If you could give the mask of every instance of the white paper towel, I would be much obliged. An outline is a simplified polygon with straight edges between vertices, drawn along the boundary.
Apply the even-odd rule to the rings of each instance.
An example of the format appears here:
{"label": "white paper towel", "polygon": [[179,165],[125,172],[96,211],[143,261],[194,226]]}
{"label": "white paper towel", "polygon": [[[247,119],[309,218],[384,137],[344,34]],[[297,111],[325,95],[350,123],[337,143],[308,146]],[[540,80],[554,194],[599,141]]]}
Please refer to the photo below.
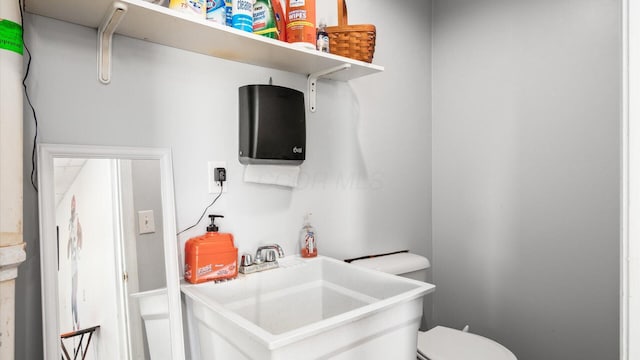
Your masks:
{"label": "white paper towel", "polygon": [[300,171],[300,166],[274,165],[246,165],[244,173],[244,181],[249,182],[265,184],[270,184],[289,187],[296,187],[298,183],[298,179]]}

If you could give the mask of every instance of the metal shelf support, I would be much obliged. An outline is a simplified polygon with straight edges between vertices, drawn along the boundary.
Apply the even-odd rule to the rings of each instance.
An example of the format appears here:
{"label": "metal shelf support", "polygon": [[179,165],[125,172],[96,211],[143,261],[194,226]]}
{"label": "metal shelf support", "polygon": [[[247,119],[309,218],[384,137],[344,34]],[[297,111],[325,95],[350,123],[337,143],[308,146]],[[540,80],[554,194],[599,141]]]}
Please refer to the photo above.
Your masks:
{"label": "metal shelf support", "polygon": [[313,73],[308,75],[307,90],[309,101],[309,107],[311,112],[316,112],[316,92],[317,82],[319,78],[332,74],[339,71],[348,70],[351,66],[351,64],[345,63],[326,70]]}
{"label": "metal shelf support", "polygon": [[98,30],[98,57],[97,61],[98,71],[98,80],[104,84],[109,84],[111,79],[111,66],[112,44],[113,35],[118,25],[119,25],[127,11],[127,6],[120,2],[114,2],[106,13]]}

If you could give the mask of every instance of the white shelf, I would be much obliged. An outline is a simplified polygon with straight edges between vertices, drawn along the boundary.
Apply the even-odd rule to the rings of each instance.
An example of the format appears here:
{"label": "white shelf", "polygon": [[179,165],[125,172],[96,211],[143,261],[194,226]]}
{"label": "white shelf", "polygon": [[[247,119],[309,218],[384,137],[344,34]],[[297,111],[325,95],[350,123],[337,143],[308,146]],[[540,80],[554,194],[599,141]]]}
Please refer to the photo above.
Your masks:
{"label": "white shelf", "polygon": [[[321,76],[332,80],[345,81],[381,72],[383,67],[334,55],[297,47],[284,42],[256,35],[188,16],[173,10],[140,0],[120,0],[127,8],[126,14],[116,30],[117,34],[233,61],[307,75],[324,72],[348,64],[348,69]],[[26,8],[27,12],[98,29],[105,15],[112,6],[114,0],[26,0]]]}

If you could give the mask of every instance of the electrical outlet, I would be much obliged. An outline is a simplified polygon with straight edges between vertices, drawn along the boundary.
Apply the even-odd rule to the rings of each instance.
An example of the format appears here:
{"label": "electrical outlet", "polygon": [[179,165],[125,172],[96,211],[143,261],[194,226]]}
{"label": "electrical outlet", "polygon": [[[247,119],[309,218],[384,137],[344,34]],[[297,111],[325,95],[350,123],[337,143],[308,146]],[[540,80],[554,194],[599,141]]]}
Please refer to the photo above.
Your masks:
{"label": "electrical outlet", "polygon": [[214,180],[217,182],[225,182],[226,180],[226,168],[222,167],[223,168],[215,168]]}
{"label": "electrical outlet", "polygon": [[[222,161],[208,161],[208,181],[209,193],[213,193],[218,194],[220,191],[220,183],[215,180],[219,175],[216,170],[216,168],[225,168],[225,177],[228,178],[228,171],[227,167],[226,162]],[[224,194],[228,191],[228,181],[224,181],[224,184],[222,188]]]}

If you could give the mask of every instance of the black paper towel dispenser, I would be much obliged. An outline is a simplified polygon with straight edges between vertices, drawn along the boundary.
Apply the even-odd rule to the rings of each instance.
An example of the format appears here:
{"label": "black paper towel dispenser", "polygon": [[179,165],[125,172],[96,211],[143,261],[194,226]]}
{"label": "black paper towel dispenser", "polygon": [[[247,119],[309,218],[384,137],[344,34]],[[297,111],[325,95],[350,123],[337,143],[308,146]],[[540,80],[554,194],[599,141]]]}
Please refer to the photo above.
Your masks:
{"label": "black paper towel dispenser", "polygon": [[239,161],[243,164],[265,164],[298,165],[305,160],[306,135],[304,97],[302,92],[289,88],[273,85],[247,85],[239,88]]}

